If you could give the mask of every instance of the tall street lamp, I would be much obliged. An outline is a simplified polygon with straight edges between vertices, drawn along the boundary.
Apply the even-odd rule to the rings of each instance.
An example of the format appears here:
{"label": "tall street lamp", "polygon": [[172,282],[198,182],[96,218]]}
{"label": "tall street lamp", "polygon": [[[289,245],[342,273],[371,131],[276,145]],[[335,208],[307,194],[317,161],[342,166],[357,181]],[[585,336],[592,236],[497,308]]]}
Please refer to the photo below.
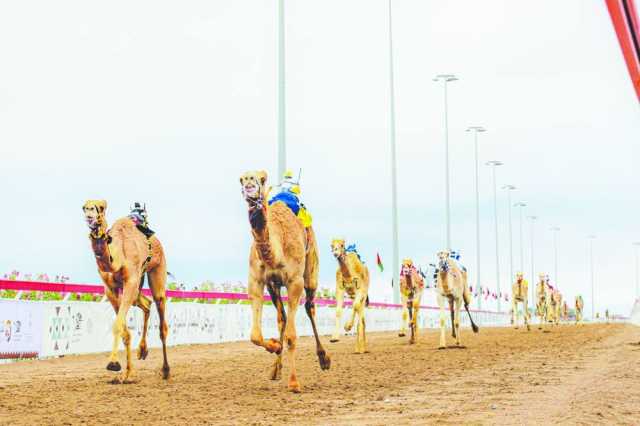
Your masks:
{"label": "tall street lamp", "polygon": [[[519,208],[519,228],[520,250],[520,272],[524,273],[524,265],[523,236],[523,208],[526,207],[526,203],[522,202],[516,202],[513,206]],[[533,283],[533,276],[531,280]]]}
{"label": "tall street lamp", "polygon": [[285,11],[284,0],[278,0],[278,179],[281,179],[285,172],[286,168],[286,107],[285,103],[286,99],[285,84]]}
{"label": "tall street lamp", "polygon": [[[531,222],[530,242],[531,242],[530,252],[531,260],[531,264],[532,282],[536,283],[535,279],[535,275],[534,252],[534,224],[538,217],[533,215],[528,217]],[[531,301],[532,299],[534,310],[536,305],[535,296],[535,283],[532,287],[532,293]]]}
{"label": "tall street lamp", "polygon": [[512,230],[512,219],[511,208],[512,204],[511,197],[511,192],[517,189],[514,185],[505,185],[502,189],[507,191],[508,201],[508,224],[509,246],[510,272],[510,277],[509,279],[511,283],[514,278],[513,263],[513,253]]}
{"label": "tall street lamp", "polygon": [[[392,201],[392,241],[393,243],[392,280],[398,280],[399,273],[399,243],[398,232],[397,179],[396,140],[395,113],[394,67],[393,52],[392,23],[392,2],[389,0],[388,5],[388,35],[389,57],[389,77],[390,99],[390,143],[391,147]],[[400,302],[399,282],[396,281],[393,290],[393,300],[396,305]]]}
{"label": "tall street lamp", "polygon": [[432,79],[434,81],[443,83],[444,95],[444,115],[445,137],[445,179],[446,201],[446,249],[451,251],[450,212],[450,188],[449,157],[448,128],[448,98],[447,87],[449,82],[457,81],[458,79],[454,74],[441,74]]}
{"label": "tall street lamp", "polygon": [[588,235],[589,249],[590,268],[591,290],[591,315],[592,321],[595,321],[595,296],[594,273],[593,250],[593,241],[596,237],[593,235]]}
{"label": "tall street lamp", "polygon": [[[477,258],[476,269],[476,287],[479,291],[482,289],[481,284],[481,269],[480,254],[481,250],[480,243],[480,224],[479,201],[479,173],[478,138],[478,134],[486,131],[487,130],[480,126],[471,126],[466,129],[467,132],[473,132],[474,136],[475,164],[475,180],[476,202],[476,253]],[[482,297],[478,297],[478,309],[481,309]]]}
{"label": "tall street lamp", "polygon": [[559,289],[558,270],[558,247],[557,234],[559,230],[560,232],[560,228],[556,226],[550,228],[550,229],[553,233],[554,239],[554,277],[556,288]]}
{"label": "tall street lamp", "polygon": [[492,160],[485,164],[492,167],[493,177],[494,203],[494,214],[495,234],[496,256],[496,280],[498,297],[497,308],[498,312],[501,312],[501,302],[500,279],[499,249],[498,225],[497,204],[497,195],[496,172],[496,168],[504,164],[500,161]]}

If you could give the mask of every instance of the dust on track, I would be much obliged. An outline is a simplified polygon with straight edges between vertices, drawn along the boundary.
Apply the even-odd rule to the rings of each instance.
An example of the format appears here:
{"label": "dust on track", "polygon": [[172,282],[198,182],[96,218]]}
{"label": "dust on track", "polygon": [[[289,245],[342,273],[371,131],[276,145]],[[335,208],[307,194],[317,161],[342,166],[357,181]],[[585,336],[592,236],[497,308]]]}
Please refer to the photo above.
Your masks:
{"label": "dust on track", "polygon": [[298,376],[303,388],[303,394],[292,394],[286,391],[287,358],[282,381],[267,380],[267,371],[274,357],[247,342],[170,348],[171,378],[167,383],[160,378],[161,352],[154,348],[146,361],[136,361],[137,374],[133,385],[110,385],[114,375],[106,370],[107,354],[66,357],[42,361],[28,361],[0,366],[0,424],[341,424],[372,424],[376,425],[420,423],[479,424],[588,424],[601,423],[640,424],[640,345],[640,328],[622,324],[577,326],[557,326],[549,333],[501,328],[483,329],[477,336],[464,329],[462,337],[467,349],[436,350],[437,336],[435,331],[423,332],[417,345],[408,346],[408,340],[389,333],[374,333],[369,336],[370,354],[353,354],[354,338],[343,338],[340,343],[330,344],[324,339],[332,357],[331,371],[323,372],[319,369],[312,339],[300,338],[298,348]]}

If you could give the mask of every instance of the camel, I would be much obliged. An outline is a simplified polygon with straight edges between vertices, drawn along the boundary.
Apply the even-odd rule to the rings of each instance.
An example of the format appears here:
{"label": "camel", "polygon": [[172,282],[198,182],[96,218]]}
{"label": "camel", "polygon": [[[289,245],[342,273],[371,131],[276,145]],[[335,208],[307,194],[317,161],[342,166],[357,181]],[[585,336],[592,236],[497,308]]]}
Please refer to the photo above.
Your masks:
{"label": "camel", "polygon": [[[244,173],[240,178],[243,195],[248,205],[248,215],[254,242],[250,250],[249,263],[248,291],[252,306],[252,321],[251,342],[277,356],[270,372],[271,381],[281,379],[283,345],[286,339],[289,355],[290,374],[288,382],[288,390],[297,393],[301,392],[301,386],[296,375],[296,343],[297,339],[295,322],[296,312],[304,289],[305,295],[305,309],[313,329],[316,345],[316,351],[321,369],[326,370],[330,369],[331,360],[321,343],[316,325],[314,300],[318,279],[318,255],[316,239],[312,227],[306,228],[287,205],[278,200],[267,207],[266,172],[258,171]],[[263,295],[266,286],[277,312],[277,319],[280,335],[278,340],[272,338],[265,341],[262,334],[262,321]],[[281,295],[281,289],[284,285],[288,297],[286,314]]]}
{"label": "camel", "polygon": [[537,300],[536,307],[536,315],[539,319],[539,324],[538,328],[543,331],[550,315],[549,302],[549,291],[544,274],[539,274],[539,281],[536,286],[536,296]]}
{"label": "camel", "polygon": [[404,259],[400,271],[400,290],[402,310],[402,322],[401,329],[399,333],[399,337],[405,337],[408,323],[411,329],[410,344],[416,344],[418,336],[418,318],[422,294],[424,290],[424,280],[415,267],[411,259]]}
{"label": "camel", "polygon": [[523,307],[524,322],[528,331],[530,331],[528,305],[528,282],[523,277],[523,275],[520,271],[516,276],[516,282],[513,283],[512,288],[512,323],[515,329],[519,329],[518,320],[518,304],[521,303]]}
{"label": "camel", "polygon": [[549,310],[551,314],[550,316],[550,320],[555,326],[559,325],[561,317],[562,301],[562,294],[556,289],[551,290],[550,304],[550,308]]}
{"label": "camel", "polygon": [[575,297],[575,311],[576,325],[578,325],[582,324],[583,318],[583,312],[584,304],[583,299],[581,295],[579,295]]}
{"label": "camel", "polygon": [[331,244],[332,252],[338,263],[338,268],[336,272],[336,327],[333,335],[330,341],[336,343],[339,339],[341,319],[343,311],[344,294],[346,293],[353,300],[352,313],[350,320],[344,326],[345,331],[348,332],[352,329],[356,315],[358,316],[357,331],[357,337],[355,351],[357,353],[365,353],[367,349],[365,329],[365,308],[368,304],[369,274],[368,268],[364,265],[355,251],[347,251],[344,239],[334,239]]}
{"label": "camel", "polygon": [[462,347],[460,339],[460,312],[461,304],[463,303],[470,320],[472,328],[474,333],[478,333],[479,329],[474,322],[469,310],[469,305],[471,301],[471,295],[468,287],[466,270],[461,270],[456,262],[451,261],[449,251],[443,251],[438,253],[437,283],[436,287],[437,299],[440,310],[440,334],[439,349],[446,349],[445,330],[446,320],[444,304],[446,299],[448,299],[451,316],[452,335],[456,340],[456,347]]}
{"label": "camel", "polygon": [[146,273],[154,301],[159,315],[160,323],[159,331],[163,349],[163,360],[162,375],[165,380],[169,378],[170,369],[167,357],[166,341],[168,333],[168,328],[165,316],[166,302],[165,286],[167,273],[166,268],[166,260],[161,243],[155,235],[147,236],[140,231],[133,220],[128,217],[117,220],[109,230],[105,216],[107,204],[105,200],[89,200],[83,206],[85,219],[91,231],[89,237],[96,260],[99,274],[105,286],[105,294],[117,315],[112,328],[113,336],[113,343],[107,370],[120,372],[121,366],[118,360],[119,338],[123,341],[126,351],[127,366],[120,379],[120,383],[126,383],[133,375],[133,366],[131,358],[131,337],[126,324],[126,316],[131,305],[138,306],[144,313],[143,332],[137,352],[137,359],[145,360],[148,354],[146,339],[151,302],[141,291]]}
{"label": "camel", "polygon": [[565,321],[567,321],[569,316],[569,308],[566,300],[563,301],[562,310],[562,319]]}
{"label": "camel", "polygon": [[608,325],[610,322],[610,316],[609,311],[607,308],[605,311],[605,321]]}

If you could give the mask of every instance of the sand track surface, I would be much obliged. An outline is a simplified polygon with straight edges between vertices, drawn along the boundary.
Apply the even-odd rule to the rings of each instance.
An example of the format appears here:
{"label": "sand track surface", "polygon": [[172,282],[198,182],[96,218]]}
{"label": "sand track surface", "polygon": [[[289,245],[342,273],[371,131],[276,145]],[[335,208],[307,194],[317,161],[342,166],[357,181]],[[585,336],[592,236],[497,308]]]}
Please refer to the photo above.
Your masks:
{"label": "sand track surface", "polygon": [[247,342],[170,348],[171,379],[165,382],[160,378],[161,351],[153,349],[146,361],[135,361],[136,373],[135,383],[124,385],[110,384],[115,374],[106,370],[107,354],[100,354],[0,365],[0,424],[332,424],[517,424],[640,424],[640,328],[622,324],[580,326],[566,325],[553,328],[549,333],[501,328],[484,328],[476,336],[466,329],[462,334],[466,349],[436,350],[437,336],[435,331],[423,332],[417,345],[409,345],[408,340],[389,333],[374,333],[369,336],[370,354],[353,354],[354,341],[352,336],[333,344],[323,339],[332,357],[332,369],[326,372],[319,369],[312,338],[300,338],[298,348],[298,375],[304,393],[294,395],[286,390],[287,361],[281,381],[268,381],[267,370],[275,357]]}

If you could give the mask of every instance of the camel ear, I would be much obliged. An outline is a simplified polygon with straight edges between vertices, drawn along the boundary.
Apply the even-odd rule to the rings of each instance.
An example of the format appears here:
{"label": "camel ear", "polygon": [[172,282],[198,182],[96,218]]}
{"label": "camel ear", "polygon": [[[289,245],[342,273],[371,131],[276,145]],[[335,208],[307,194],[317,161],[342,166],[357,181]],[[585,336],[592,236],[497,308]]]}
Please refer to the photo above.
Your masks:
{"label": "camel ear", "polygon": [[98,200],[96,203],[97,208],[100,213],[104,213],[106,209],[107,205],[107,204],[106,200]]}
{"label": "camel ear", "polygon": [[263,185],[266,183],[267,177],[267,172],[263,170],[264,171],[259,171],[256,173],[259,179],[260,179],[261,185]]}

